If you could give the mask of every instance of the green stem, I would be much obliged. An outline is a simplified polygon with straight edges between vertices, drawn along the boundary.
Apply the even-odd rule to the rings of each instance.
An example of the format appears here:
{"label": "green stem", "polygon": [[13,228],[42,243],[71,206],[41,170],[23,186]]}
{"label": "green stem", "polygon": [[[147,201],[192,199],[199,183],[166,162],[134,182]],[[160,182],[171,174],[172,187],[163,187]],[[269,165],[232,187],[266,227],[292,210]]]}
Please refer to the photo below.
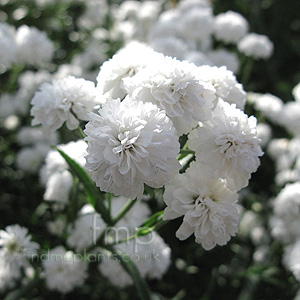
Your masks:
{"label": "green stem", "polygon": [[81,139],[84,139],[86,136],[81,127],[79,126],[78,125],[77,132],[78,134]]}
{"label": "green stem", "polygon": [[136,197],[134,200],[129,199],[128,201],[121,210],[118,214],[112,221],[111,227],[112,226],[113,226],[119,222],[117,221],[120,221],[125,215],[133,206],[136,203],[137,199]]}

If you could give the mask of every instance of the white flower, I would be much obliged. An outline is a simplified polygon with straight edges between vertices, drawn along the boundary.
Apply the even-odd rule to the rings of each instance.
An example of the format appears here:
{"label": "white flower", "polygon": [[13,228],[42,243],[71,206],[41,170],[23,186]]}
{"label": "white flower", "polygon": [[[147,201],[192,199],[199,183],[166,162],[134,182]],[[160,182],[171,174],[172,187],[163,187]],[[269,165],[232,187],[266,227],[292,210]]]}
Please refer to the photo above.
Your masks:
{"label": "white flower", "polygon": [[288,269],[292,272],[297,280],[298,281],[300,282],[300,241],[299,239],[289,246],[285,248],[283,260],[283,262],[287,268]]}
{"label": "white flower", "polygon": [[119,98],[122,99],[126,93],[123,86],[123,79],[127,77],[131,77],[137,73],[141,69],[153,63],[153,61],[160,59],[162,55],[157,53],[150,48],[142,44],[136,42],[132,42],[122,49],[115,54],[111,59],[106,62],[101,66],[100,71],[97,78],[97,93],[99,93],[99,97],[103,97],[102,102],[104,102],[108,99],[115,99]]}
{"label": "white flower", "polygon": [[[121,244],[117,246],[125,255],[123,256],[125,260],[130,259],[134,261],[142,277],[148,277],[152,279],[161,279],[163,275],[167,270],[171,262],[170,258],[171,250],[165,243],[161,237],[155,232],[152,233],[144,237],[140,237],[133,241]],[[109,255],[106,256],[99,265],[99,271],[115,285],[121,288],[123,288],[134,283],[128,274],[122,267],[117,260]]]}
{"label": "white flower", "polygon": [[43,133],[43,132],[42,128],[35,128],[27,126],[25,126],[20,129],[17,134],[17,140],[20,145],[30,145],[34,144],[43,143],[53,145],[57,144],[58,138],[58,137],[56,133],[54,133],[48,137],[46,137]]}
{"label": "white flower", "polygon": [[300,182],[296,182],[291,184],[287,184],[276,197],[273,203],[274,216],[271,220],[272,235],[279,240],[284,243],[289,243],[293,242],[300,237],[300,221],[299,217],[300,197]]}
{"label": "white flower", "polygon": [[94,208],[90,204],[86,204],[88,205],[83,206],[80,211],[78,217],[73,225],[68,228],[69,236],[67,240],[67,244],[71,247],[75,248],[75,250],[79,252],[86,248],[96,244],[96,242],[100,235],[106,227],[104,222],[99,214],[95,212]]}
{"label": "white flower", "polygon": [[[68,165],[65,160],[60,154],[57,150],[50,150],[47,155],[45,160],[45,164],[42,168],[40,174],[41,178],[41,182],[45,185],[51,175],[57,172],[62,172],[68,169]],[[85,160],[86,151],[87,147],[87,143],[83,140],[77,140],[76,142],[72,141],[66,144],[61,144],[56,147],[61,150],[83,167],[84,167],[86,161]]]}
{"label": "white flower", "polygon": [[19,62],[33,65],[40,66],[47,62],[51,61],[54,51],[54,46],[51,40],[47,37],[46,33],[34,27],[30,27],[26,25],[21,25],[17,30],[16,36],[17,48],[17,57]]}
{"label": "white flower", "polygon": [[[76,249],[76,251],[81,251],[94,244],[95,245],[97,240],[101,234],[105,231],[105,243],[118,241],[131,236],[136,233],[136,228],[144,222],[149,217],[150,213],[148,206],[144,203],[139,201],[130,210],[119,222],[112,227],[107,229],[105,223],[99,214],[95,212],[94,208],[89,204],[82,207],[76,220],[73,227],[70,226],[68,230],[69,234],[67,241],[68,245]],[[111,214],[114,219],[124,206],[128,200],[126,197],[113,197],[111,200]]]}
{"label": "white flower", "polygon": [[226,69],[226,67],[219,67],[200,66],[199,71],[202,77],[207,80],[210,80],[216,90],[216,96],[231,104],[236,104],[237,107],[242,110],[244,109],[246,101],[246,93],[244,90],[242,85],[238,83],[235,75],[231,71]]}
{"label": "white flower", "polygon": [[14,95],[7,93],[3,93],[0,98],[0,118],[6,118],[16,113],[17,109],[17,102],[15,99],[15,95]]}
{"label": "white flower", "polygon": [[241,15],[240,14],[233,11],[227,11],[226,13],[222,13],[216,16],[215,21],[214,32],[217,40],[222,41],[226,43],[236,43],[247,34],[249,25],[248,24],[247,20]]}
{"label": "white flower", "polygon": [[185,13],[191,10],[196,9],[212,9],[212,5],[210,1],[208,0],[182,0],[184,1],[180,1],[178,5],[178,9],[181,13]]}
{"label": "white flower", "polygon": [[48,251],[48,257],[43,261],[43,265],[45,273],[47,287],[51,290],[56,290],[62,293],[67,293],[71,291],[76,287],[82,286],[85,280],[88,276],[87,270],[88,264],[82,260],[81,260],[71,251],[66,251],[62,245]]}
{"label": "white flower", "polygon": [[292,93],[294,97],[297,102],[300,102],[300,82],[293,88]]}
{"label": "white flower", "polygon": [[12,288],[16,283],[16,280],[14,279],[18,279],[21,275],[21,272],[17,269],[19,271],[14,270],[7,264],[3,258],[0,258],[0,291],[2,291],[8,288]]}
{"label": "white flower", "polygon": [[207,57],[207,55],[202,52],[198,51],[192,51],[185,53],[184,59],[190,62],[196,64],[194,65],[199,66],[206,65],[213,66],[213,64],[211,60]]}
{"label": "white flower", "polygon": [[15,31],[14,27],[11,26],[3,22],[0,22],[0,45],[1,43],[0,52],[0,74],[6,71],[16,60],[16,48]]}
{"label": "white flower", "polygon": [[180,166],[176,158],[179,151],[179,143],[172,123],[163,111],[160,111],[154,104],[132,101],[129,97],[122,102],[119,100],[113,100],[106,103],[99,111],[100,115],[92,113],[90,116],[91,120],[86,126],[85,132],[87,136],[88,146],[86,159],[87,161],[86,167],[96,184],[102,191],[111,192],[117,195],[121,195],[132,199],[142,195],[144,188],[143,184],[145,183],[152,187],[160,188],[177,173]]}
{"label": "white flower", "polygon": [[220,50],[216,50],[208,52],[207,55],[208,59],[217,67],[226,66],[228,70],[232,71],[233,73],[237,73],[239,69],[240,65],[239,60],[236,54],[225,49],[218,49]]}
{"label": "white flower", "polygon": [[73,177],[69,171],[65,170],[61,172],[56,172],[51,175],[48,179],[46,186],[46,190],[44,196],[44,200],[49,201],[54,201],[62,203],[67,204],[68,200],[69,200],[69,196],[73,183]]}
{"label": "white flower", "polygon": [[283,106],[283,110],[281,111],[280,122],[289,132],[297,136],[300,135],[300,117],[299,119],[300,111],[300,102],[298,102],[290,101]]}
{"label": "white flower", "polygon": [[247,185],[252,172],[256,171],[260,163],[259,158],[263,153],[260,148],[256,130],[256,118],[252,116],[250,118],[244,113],[236,107],[220,100],[213,113],[212,119],[202,124],[189,135],[189,144],[190,148],[196,151],[196,160],[207,165],[212,169],[217,172],[221,178],[226,179],[229,187],[238,190]]}
{"label": "white flower", "polygon": [[258,137],[261,141],[261,146],[264,147],[267,145],[270,140],[272,136],[272,131],[271,126],[266,123],[259,123],[257,126],[257,135]]}
{"label": "white flower", "polygon": [[46,145],[41,143],[39,143],[34,146],[30,147],[25,147],[20,150],[17,154],[16,159],[16,164],[18,168],[22,170],[30,173],[34,173],[37,172],[43,161],[46,155],[49,150],[49,146]]}
{"label": "white flower", "polygon": [[51,221],[47,222],[47,228],[50,233],[56,236],[61,237],[63,236],[65,228],[66,228],[66,223],[65,219],[61,218],[58,218],[53,221]]}
{"label": "white flower", "polygon": [[282,111],[284,107],[284,105],[283,101],[279,98],[273,95],[268,93],[264,94],[252,93],[248,93],[247,97],[251,100],[254,104],[255,109],[260,111],[266,116],[273,122],[276,124],[280,123],[281,125],[282,121]]}
{"label": "white flower", "polygon": [[216,244],[220,245],[224,245],[237,233],[239,216],[236,203],[238,198],[237,193],[229,190],[226,186],[226,181],[211,175],[210,170],[196,162],[191,164],[186,173],[178,175],[165,187],[164,200],[167,205],[164,214],[164,219],[166,220],[184,216],[182,224],[175,235],[181,240],[187,239],[191,234],[195,233],[196,242],[202,244],[204,249],[209,250],[213,248]]}
{"label": "white flower", "polygon": [[150,45],[156,51],[165,55],[169,56],[174,57],[181,60],[189,49],[188,45],[181,39],[175,37],[169,36],[171,37],[165,37],[153,39]]}
{"label": "white flower", "polygon": [[102,0],[87,0],[83,1],[86,6],[86,8],[83,14],[79,19],[79,27],[85,28],[88,29],[92,29],[100,25],[101,26],[105,20],[105,17],[108,11],[108,6],[106,1]]}
{"label": "white flower", "polygon": [[37,250],[39,249],[39,245],[36,243],[31,241],[31,235],[28,234],[28,229],[17,224],[8,226],[3,230],[0,231],[0,258],[5,260],[5,264],[9,266],[13,277],[19,277],[19,270],[21,266],[25,266],[27,262],[27,259],[36,254]]}
{"label": "white flower", "polygon": [[243,53],[247,56],[251,56],[255,59],[268,59],[272,55],[274,46],[273,45],[273,44],[267,36],[253,33],[249,33],[251,34],[246,35],[243,39],[239,41],[238,46],[239,51]]}
{"label": "white flower", "polygon": [[198,67],[185,61],[182,62],[166,56],[163,60],[153,66],[144,69],[131,79],[125,80],[125,86],[129,94],[141,101],[154,103],[160,108],[165,110],[167,115],[173,122],[178,134],[186,133],[192,129],[192,127],[196,125],[196,121],[203,121],[207,120],[211,117],[213,105],[215,98],[215,90],[209,80],[205,81],[200,78]]}
{"label": "white flower", "polygon": [[211,8],[194,8],[186,11],[181,17],[181,33],[183,37],[187,40],[191,42],[202,41],[206,39],[210,36],[213,31],[214,24],[214,20]]}
{"label": "white flower", "polygon": [[68,129],[73,130],[77,128],[79,124],[79,120],[88,120],[88,113],[91,112],[98,103],[96,96],[94,83],[80,78],[76,78],[72,76],[69,76],[63,79],[53,80],[51,84],[47,83],[42,84],[39,91],[36,92],[34,97],[31,102],[32,105],[31,114],[34,118],[32,121],[32,125],[42,124],[44,128],[50,131],[55,131],[62,126],[65,121]]}

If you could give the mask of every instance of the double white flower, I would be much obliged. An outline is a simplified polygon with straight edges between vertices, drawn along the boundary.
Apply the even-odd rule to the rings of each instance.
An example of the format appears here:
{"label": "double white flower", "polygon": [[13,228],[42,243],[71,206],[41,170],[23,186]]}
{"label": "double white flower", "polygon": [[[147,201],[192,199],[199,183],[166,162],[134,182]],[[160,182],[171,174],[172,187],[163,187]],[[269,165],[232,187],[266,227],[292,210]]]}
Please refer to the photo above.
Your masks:
{"label": "double white flower", "polygon": [[180,165],[176,159],[179,152],[179,145],[178,138],[175,134],[175,130],[171,121],[162,110],[151,103],[136,102],[127,97],[122,103],[120,100],[113,100],[108,102],[99,110],[99,114],[90,114],[90,121],[86,126],[85,132],[87,136],[88,147],[86,159],[87,161],[86,167],[96,184],[102,191],[111,192],[117,195],[121,195],[133,199],[142,195],[144,188],[144,183],[152,187],[160,188],[178,172]]}

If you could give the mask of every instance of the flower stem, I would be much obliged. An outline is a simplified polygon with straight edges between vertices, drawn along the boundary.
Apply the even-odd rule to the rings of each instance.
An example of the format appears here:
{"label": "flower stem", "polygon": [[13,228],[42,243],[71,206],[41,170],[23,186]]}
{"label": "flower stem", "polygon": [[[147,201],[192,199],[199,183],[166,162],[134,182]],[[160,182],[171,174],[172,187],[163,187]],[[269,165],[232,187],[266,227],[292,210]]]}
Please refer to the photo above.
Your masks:
{"label": "flower stem", "polygon": [[81,139],[84,139],[86,136],[81,127],[79,126],[78,125],[77,132],[78,134]]}
{"label": "flower stem", "polygon": [[133,206],[136,203],[137,199],[136,197],[134,200],[129,199],[128,201],[121,210],[118,214],[112,221],[111,227],[112,226],[113,226],[119,222],[117,221],[120,221],[125,215]]}

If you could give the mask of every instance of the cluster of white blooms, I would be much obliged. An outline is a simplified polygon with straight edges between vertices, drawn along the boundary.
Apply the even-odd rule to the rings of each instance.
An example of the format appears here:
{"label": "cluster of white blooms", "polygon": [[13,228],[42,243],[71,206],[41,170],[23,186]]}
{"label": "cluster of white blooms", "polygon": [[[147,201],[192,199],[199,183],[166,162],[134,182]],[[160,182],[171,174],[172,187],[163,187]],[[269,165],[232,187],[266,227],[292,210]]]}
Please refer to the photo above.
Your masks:
{"label": "cluster of white blooms", "polygon": [[28,229],[17,224],[15,225],[6,226],[5,230],[0,230],[0,280],[0,289],[12,285],[14,281],[11,279],[17,279],[21,277],[21,268],[25,267],[29,264],[28,259],[35,255],[40,246],[36,242],[31,242],[31,235],[28,234]]}
{"label": "cluster of white blooms", "polygon": [[[134,261],[142,277],[146,277],[152,279],[161,279],[168,269],[171,262],[171,250],[163,240],[156,232],[153,232],[145,237],[141,237],[133,241],[120,244],[117,248],[125,254],[122,257],[125,261],[129,259]],[[117,258],[109,254],[107,254],[99,265],[99,271],[115,285],[122,288],[127,286],[133,284],[132,279],[121,266]]]}
{"label": "cluster of white blooms", "polygon": [[84,282],[88,275],[87,271],[88,265],[86,262],[77,258],[75,253],[71,251],[66,251],[63,246],[59,246],[52,249],[46,254],[48,255],[47,259],[43,260],[43,265],[46,277],[46,282],[47,286],[50,290],[54,290],[58,291],[62,293],[66,293],[72,291],[76,287],[82,286]]}
{"label": "cluster of white blooms", "polygon": [[238,43],[238,48],[240,52],[246,54],[244,55],[252,57],[255,59],[268,59],[272,55],[274,46],[273,44],[267,36],[253,33],[251,33],[247,35]]}
{"label": "cluster of white blooms", "polygon": [[[122,50],[102,67],[98,76],[98,85],[106,100],[98,114],[90,113],[90,120],[85,129],[88,145],[86,167],[95,183],[101,190],[130,198],[141,197],[145,184],[158,189],[166,184],[165,202],[168,206],[164,217],[170,219],[185,215],[183,224],[177,235],[183,240],[195,231],[196,241],[202,244],[204,248],[211,249],[217,244],[224,245],[236,233],[239,216],[236,208],[237,191],[248,185],[248,181],[259,165],[259,158],[262,154],[256,130],[256,120],[253,116],[249,118],[242,110],[246,101],[245,92],[232,73],[224,67],[220,68],[207,66],[197,67],[193,64],[157,54],[151,50],[152,65],[139,67],[139,56],[134,60],[126,50],[139,44],[135,43]],[[181,180],[192,172],[189,180],[193,186],[200,184],[194,180],[200,176],[202,167],[209,171],[202,184],[203,191],[196,191],[184,209],[179,209],[179,203],[169,195],[173,180]],[[190,148],[196,152],[196,165],[188,169],[187,173],[178,176],[179,165],[176,158],[179,150],[178,137],[183,134],[188,134]],[[133,69],[117,66],[121,53],[128,56]],[[206,201],[210,194],[205,194],[207,190],[213,190],[219,188],[218,202],[214,196]],[[211,214],[211,220],[205,225],[207,214]],[[123,101],[113,99],[114,94],[118,97],[124,97]],[[189,218],[195,208],[196,212],[193,220]],[[113,74],[112,70],[121,75],[116,78]],[[203,208],[203,217],[199,211]],[[215,219],[215,214],[220,215]]]}
{"label": "cluster of white blooms", "polygon": [[43,83],[39,90],[35,94],[31,102],[32,105],[31,114],[33,116],[32,125],[42,124],[44,128],[50,131],[54,131],[61,127],[65,122],[68,129],[73,130],[77,128],[79,124],[79,120],[88,120],[88,113],[92,111],[98,104],[94,83],[80,78],[76,78],[72,76],[61,79],[53,80],[52,83]]}

